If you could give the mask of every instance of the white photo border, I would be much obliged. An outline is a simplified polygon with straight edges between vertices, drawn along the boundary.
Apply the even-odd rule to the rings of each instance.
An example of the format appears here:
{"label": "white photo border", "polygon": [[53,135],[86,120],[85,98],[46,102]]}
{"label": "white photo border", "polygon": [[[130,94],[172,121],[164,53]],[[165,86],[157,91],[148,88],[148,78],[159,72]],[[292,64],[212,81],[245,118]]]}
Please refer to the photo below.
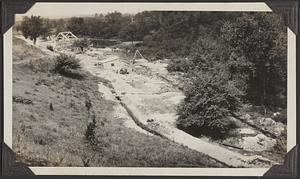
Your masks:
{"label": "white photo border", "polygon": [[[130,175],[147,176],[217,176],[262,176],[270,168],[158,168],[124,167],[28,167],[37,175],[105,175],[126,176]],[[143,4],[143,6],[147,5],[150,10],[164,11],[168,10],[179,11],[227,11],[268,12],[273,12],[264,2],[246,3],[166,3],[100,3],[83,3],[86,4],[111,4],[112,6],[118,4],[125,4],[136,5]],[[287,55],[288,65],[287,67],[288,71],[287,96],[288,94],[287,113],[287,151],[291,150],[296,144],[296,36],[287,26],[288,46]],[[12,147],[12,88],[12,26],[4,35],[3,39],[4,43],[3,47],[4,61],[4,120],[4,141],[11,149]],[[35,8],[39,4],[54,4],[67,5],[71,6],[75,4],[79,4],[84,5],[81,3],[64,3],[56,2],[54,3],[37,3],[25,14],[30,14],[31,10]]]}

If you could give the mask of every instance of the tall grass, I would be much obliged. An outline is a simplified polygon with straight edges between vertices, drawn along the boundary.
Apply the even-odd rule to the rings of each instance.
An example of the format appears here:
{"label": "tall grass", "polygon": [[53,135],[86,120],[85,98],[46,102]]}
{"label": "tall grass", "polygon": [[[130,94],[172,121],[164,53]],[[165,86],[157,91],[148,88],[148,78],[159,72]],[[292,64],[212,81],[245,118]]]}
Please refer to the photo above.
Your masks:
{"label": "tall grass", "polygon": [[52,58],[41,58],[37,59],[31,59],[27,65],[28,65],[29,69],[30,69],[35,72],[43,72],[47,73],[48,72],[52,72],[55,67],[56,60]]}
{"label": "tall grass", "polygon": [[75,79],[83,79],[84,75],[82,70],[81,72],[81,68],[80,61],[73,56],[64,54],[61,54],[55,58],[45,58],[33,59],[29,61],[28,66],[32,71],[37,72],[53,73],[57,73],[63,76]]}

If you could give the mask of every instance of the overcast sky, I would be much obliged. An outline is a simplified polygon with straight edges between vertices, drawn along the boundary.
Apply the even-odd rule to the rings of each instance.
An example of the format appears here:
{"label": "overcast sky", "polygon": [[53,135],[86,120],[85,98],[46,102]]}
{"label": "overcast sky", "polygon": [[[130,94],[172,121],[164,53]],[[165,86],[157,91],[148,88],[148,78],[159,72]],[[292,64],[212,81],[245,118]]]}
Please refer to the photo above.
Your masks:
{"label": "overcast sky", "polygon": [[109,12],[113,12],[116,11],[124,13],[134,13],[132,14],[146,10],[151,10],[147,4],[127,3],[37,3],[25,14],[28,15],[38,15],[47,17],[56,16],[62,17],[79,16],[93,15],[96,13],[101,13],[105,14]]}
{"label": "overcast sky", "polygon": [[36,3],[30,10],[22,15],[38,15],[51,18],[52,17],[60,17],[83,16],[93,15],[96,13],[101,13],[105,14],[109,12],[117,11],[123,13],[129,13],[133,14],[144,11],[157,10],[188,10],[199,11],[203,10],[216,11],[245,11],[262,10],[264,11],[270,9],[263,3],[251,3],[253,4],[245,3],[235,3],[237,4],[223,3],[216,4],[210,3]]}

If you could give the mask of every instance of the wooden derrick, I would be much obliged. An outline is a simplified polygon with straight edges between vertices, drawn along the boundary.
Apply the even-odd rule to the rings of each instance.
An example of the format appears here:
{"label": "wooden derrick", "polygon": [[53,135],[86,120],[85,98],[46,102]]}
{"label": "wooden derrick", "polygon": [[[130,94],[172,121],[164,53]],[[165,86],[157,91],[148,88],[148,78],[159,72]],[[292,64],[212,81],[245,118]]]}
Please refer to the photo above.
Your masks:
{"label": "wooden derrick", "polygon": [[139,50],[136,50],[133,58],[131,61],[132,64],[134,64],[136,59],[137,59],[137,55],[138,55],[143,59],[145,59],[141,53],[140,54]]}

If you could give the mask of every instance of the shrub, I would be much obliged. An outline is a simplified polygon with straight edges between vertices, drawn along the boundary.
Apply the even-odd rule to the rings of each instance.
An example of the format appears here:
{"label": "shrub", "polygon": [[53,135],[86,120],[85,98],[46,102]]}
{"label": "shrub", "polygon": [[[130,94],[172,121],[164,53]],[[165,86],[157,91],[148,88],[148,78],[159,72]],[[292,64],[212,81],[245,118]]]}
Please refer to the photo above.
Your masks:
{"label": "shrub", "polygon": [[83,51],[85,47],[86,49],[90,44],[90,42],[86,39],[77,39],[79,40],[75,40],[73,43],[73,46],[76,47],[80,48],[82,52]]}
{"label": "shrub", "polygon": [[55,65],[54,72],[58,73],[64,76],[72,78],[79,79],[83,78],[83,75],[77,70],[81,69],[80,61],[73,56],[64,54],[59,55],[61,56],[57,56],[57,57]]}
{"label": "shrub", "polygon": [[153,58],[155,59],[153,60],[161,60],[169,57],[169,55],[165,50],[161,49],[160,49],[155,53]]}
{"label": "shrub", "polygon": [[87,128],[85,132],[85,139],[88,140],[91,145],[95,145],[96,143],[95,131],[96,125],[96,120],[95,118],[97,117],[93,116],[93,118],[92,122],[89,122],[87,126]]}
{"label": "shrub", "polygon": [[51,51],[55,51],[54,50],[53,46],[49,45],[48,44],[46,48]]}
{"label": "shrub", "polygon": [[240,97],[242,94],[235,86],[234,82],[230,80],[228,76],[225,71],[219,70],[214,71],[216,72],[195,72],[185,86],[185,93],[186,97],[184,101],[179,108],[179,117],[177,121],[178,127],[183,129],[191,133],[198,134],[202,134],[210,136],[214,138],[219,138],[223,136],[234,126],[227,118],[228,116],[233,115],[233,112],[237,110],[237,108],[240,104]]}
{"label": "shrub", "polygon": [[104,48],[108,46],[111,46],[119,44],[120,42],[116,40],[100,39],[90,39],[90,40],[93,45],[93,47],[100,48]]}
{"label": "shrub", "polygon": [[168,62],[167,70],[171,72],[173,71],[186,72],[190,69],[190,65],[191,65],[188,59],[182,58],[178,59],[174,59],[170,60],[169,64]]}

